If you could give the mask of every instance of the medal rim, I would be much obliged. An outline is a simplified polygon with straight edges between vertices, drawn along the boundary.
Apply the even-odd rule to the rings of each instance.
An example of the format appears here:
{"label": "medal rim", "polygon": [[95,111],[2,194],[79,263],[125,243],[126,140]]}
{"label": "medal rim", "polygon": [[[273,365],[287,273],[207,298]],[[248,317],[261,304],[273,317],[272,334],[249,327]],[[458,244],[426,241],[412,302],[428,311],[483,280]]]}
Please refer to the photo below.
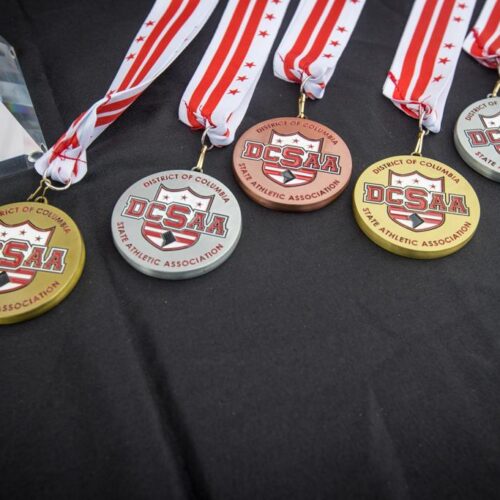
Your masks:
{"label": "medal rim", "polygon": [[0,316],[0,325],[12,325],[33,319],[46,313],[55,308],[69,296],[79,282],[84,270],[86,259],[86,249],[82,234],[79,228],[71,216],[58,207],[50,204],[43,204],[36,202],[30,202],[17,202],[1,205],[0,208],[17,205],[24,205],[46,206],[61,212],[72,224],[76,234],[80,242],[80,246],[81,250],[79,259],[75,266],[75,270],[73,274],[51,299],[30,310],[24,312],[20,311],[13,315],[4,317]]}
{"label": "medal rim", "polygon": [[179,172],[186,173],[190,170],[176,169],[152,173],[138,180],[125,189],[118,199],[114,206],[111,221],[111,230],[113,242],[120,256],[134,269],[144,275],[158,279],[172,281],[179,281],[186,280],[202,276],[211,272],[226,262],[231,257],[238,245],[241,237],[243,225],[241,208],[236,197],[226,185],[217,179],[203,172],[197,172],[197,175],[202,175],[215,181],[226,189],[231,195],[236,203],[238,209],[240,221],[238,227],[238,232],[233,243],[221,257],[202,266],[194,269],[184,269],[177,271],[160,271],[142,266],[123,251],[120,245],[119,237],[115,235],[114,226],[116,221],[115,214],[115,210],[124,194],[137,184],[141,183],[147,179],[165,173],[170,173]]}
{"label": "medal rim", "polygon": [[[240,136],[233,150],[233,173],[239,186],[242,190],[251,200],[268,209],[284,212],[292,212],[300,213],[316,211],[330,204],[340,197],[348,187],[352,179],[353,169],[353,164],[351,151],[341,135],[333,130],[327,125],[308,118],[304,118],[289,116],[282,116],[280,117],[275,117],[264,120],[253,125],[243,132]],[[245,134],[250,130],[256,128],[269,121],[278,120],[302,120],[314,123],[326,128],[340,139],[344,144],[349,154],[351,162],[350,171],[349,175],[343,186],[331,196],[319,201],[316,200],[299,204],[291,204],[273,200],[258,196],[257,192],[250,190],[237,173],[236,165],[237,161],[237,149]]]}
{"label": "medal rim", "polygon": [[[454,141],[455,147],[461,158],[468,166],[481,175],[495,182],[500,182],[500,170],[498,171],[492,169],[477,160],[466,150],[461,141],[458,128],[460,122],[467,113],[469,109],[485,101],[488,101],[493,99],[500,100],[500,97],[494,97],[488,98],[486,97],[468,105],[460,114],[455,124],[454,131]],[[500,108],[500,102],[498,104]]]}
{"label": "medal rim", "polygon": [[361,231],[374,243],[378,246],[391,253],[400,256],[420,260],[433,260],[448,256],[457,252],[469,243],[476,233],[479,226],[481,214],[481,209],[479,199],[474,189],[467,179],[455,169],[440,161],[435,159],[423,156],[417,158],[424,160],[428,160],[441,163],[451,170],[458,174],[469,185],[477,200],[478,212],[477,219],[477,223],[468,236],[462,241],[453,247],[437,250],[417,250],[410,248],[399,246],[389,240],[382,237],[374,230],[372,226],[365,221],[361,215],[362,211],[358,206],[356,198],[363,175],[366,171],[381,163],[390,161],[396,158],[413,157],[407,153],[406,155],[397,155],[381,159],[368,166],[359,176],[355,184],[352,195],[352,204],[354,217]]}

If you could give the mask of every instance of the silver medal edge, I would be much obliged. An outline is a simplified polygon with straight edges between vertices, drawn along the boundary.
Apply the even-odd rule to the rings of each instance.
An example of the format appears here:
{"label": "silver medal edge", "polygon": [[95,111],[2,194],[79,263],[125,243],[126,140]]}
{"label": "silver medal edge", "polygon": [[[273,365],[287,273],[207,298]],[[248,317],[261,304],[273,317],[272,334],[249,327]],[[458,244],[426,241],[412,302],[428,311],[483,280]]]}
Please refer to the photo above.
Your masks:
{"label": "silver medal edge", "polygon": [[489,98],[484,98],[471,104],[464,109],[457,120],[454,130],[454,143],[458,153],[464,162],[471,168],[483,176],[495,182],[500,182],[500,172],[492,169],[475,159],[465,148],[462,143],[459,133],[459,124],[469,109],[488,99]]}
{"label": "silver medal edge", "polygon": [[[121,242],[114,229],[115,224],[119,216],[119,210],[116,209],[125,193],[135,185],[140,183],[152,176],[162,174],[163,171],[146,176],[129,186],[118,199],[113,209],[111,221],[111,231],[114,245],[121,257],[133,268],[143,274],[152,277],[165,280],[174,281],[195,278],[207,274],[226,262],[235,250],[240,240],[243,226],[241,209],[237,199],[229,188],[216,179],[213,179],[226,188],[228,192],[232,195],[235,201],[239,216],[238,233],[233,243],[221,257],[216,260],[190,270],[160,271],[142,266],[128,255],[121,247]],[[206,174],[202,174],[208,177],[212,177]],[[173,172],[173,170],[167,172]]]}

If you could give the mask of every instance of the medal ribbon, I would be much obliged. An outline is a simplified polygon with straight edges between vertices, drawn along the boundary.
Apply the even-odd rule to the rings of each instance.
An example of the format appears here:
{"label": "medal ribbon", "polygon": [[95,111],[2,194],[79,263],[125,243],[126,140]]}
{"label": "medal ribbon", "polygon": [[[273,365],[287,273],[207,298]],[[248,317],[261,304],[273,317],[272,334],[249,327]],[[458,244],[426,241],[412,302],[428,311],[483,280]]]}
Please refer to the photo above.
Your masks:
{"label": "medal ribbon", "polygon": [[315,99],[322,99],[327,84],[332,77],[340,58],[350,39],[365,4],[365,0],[301,0],[296,12],[275,54],[274,61],[274,72],[277,77],[287,81],[304,84],[304,91],[308,97]]}
{"label": "medal ribbon", "polygon": [[465,36],[475,4],[475,0],[415,0],[412,10],[383,89],[384,95],[409,116],[418,119],[423,116],[423,126],[436,134],[440,129],[446,100],[449,93]]}
{"label": "medal ribbon", "polygon": [[500,0],[487,0],[474,27],[466,38],[463,49],[480,63],[490,68],[496,69],[500,64]]}
{"label": "medal ribbon", "polygon": [[65,184],[69,182],[76,183],[84,177],[87,171],[86,150],[108,126],[112,124],[183,51],[203,26],[217,4],[218,0],[157,0],[131,45],[112,83],[104,97],[99,100],[77,118],[53,147],[49,150],[36,162],[35,167],[38,172],[49,176],[54,180]]}
{"label": "medal ribbon", "polygon": [[194,129],[205,129],[211,143],[219,147],[229,145],[234,139],[235,133],[245,114],[288,6],[289,0],[229,0],[223,16],[212,40],[182,98],[179,110],[179,119]]}

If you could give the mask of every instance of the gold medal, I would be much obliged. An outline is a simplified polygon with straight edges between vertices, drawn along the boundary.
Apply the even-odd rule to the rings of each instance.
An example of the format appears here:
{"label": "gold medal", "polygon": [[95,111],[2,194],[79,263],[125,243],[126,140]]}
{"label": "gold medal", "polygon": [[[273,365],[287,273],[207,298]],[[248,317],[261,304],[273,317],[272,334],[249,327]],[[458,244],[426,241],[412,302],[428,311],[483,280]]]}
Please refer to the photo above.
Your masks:
{"label": "gold medal", "polygon": [[355,186],[353,196],[353,207],[356,220],[364,233],[379,246],[393,253],[411,258],[428,259],[443,257],[457,251],[470,241],[478,226],[480,215],[480,207],[478,197],[469,182],[457,172],[445,164],[435,160],[417,155],[402,155],[384,159],[372,165],[362,173]]}
{"label": "gold medal", "polygon": [[[446,100],[451,86],[472,10],[453,14],[454,2],[448,2],[446,8],[436,2],[414,2],[414,4],[383,87],[383,93],[394,105],[408,116],[418,120],[418,136],[415,150],[409,155],[394,156],[375,163],[363,172],[356,184],[353,195],[354,214],[359,226],[370,239],[383,248],[395,254],[418,259],[434,259],[449,255],[457,251],[470,241],[478,227],[480,215],[479,201],[472,187],[462,175],[442,162],[422,156],[423,140],[431,132],[436,133],[440,132]],[[434,37],[438,30],[447,39],[442,43]]]}
{"label": "gold medal", "polygon": [[[46,312],[60,303],[74,288],[82,273],[85,260],[85,250],[81,233],[73,220],[61,210],[46,203],[46,199],[43,195],[36,198],[37,201],[27,201],[0,206],[0,324],[16,323],[30,319]],[[41,185],[46,185],[50,182],[44,179]]]}

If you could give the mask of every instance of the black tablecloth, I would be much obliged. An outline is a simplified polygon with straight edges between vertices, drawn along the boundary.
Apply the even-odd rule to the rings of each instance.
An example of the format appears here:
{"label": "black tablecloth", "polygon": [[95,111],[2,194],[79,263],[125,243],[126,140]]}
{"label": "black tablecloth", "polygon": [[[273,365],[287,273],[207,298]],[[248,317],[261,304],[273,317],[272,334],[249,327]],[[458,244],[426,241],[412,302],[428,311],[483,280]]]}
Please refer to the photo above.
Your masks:
{"label": "black tablecloth", "polygon": [[[472,183],[482,203],[481,225],[473,241],[457,254],[437,261],[417,261],[391,255],[373,244],[359,231],[351,212],[352,186],[333,204],[315,213],[282,214],[257,206],[242,193],[232,176],[231,147],[209,154],[207,170],[236,193],[244,216],[244,233],[234,256],[216,271],[195,280],[171,282],[150,278],[135,271],[117,254],[110,235],[110,218],[115,201],[128,186],[145,175],[167,169],[191,167],[197,157],[200,136],[176,120],[179,100],[213,34],[226,3],[222,1],[209,22],[189,48],[89,150],[89,176],[67,192],[52,195],[52,202],[73,216],[83,233],[89,253],[83,278],[73,293],[56,310],[29,322],[0,329],[0,496],[7,499],[180,498],[239,499],[425,498],[498,499],[500,483],[500,350],[499,185],[478,175],[463,163],[453,146],[452,127],[462,108],[490,92],[496,76],[463,53],[447,105],[442,133],[426,139],[425,154],[452,165]],[[0,33],[16,46],[47,141],[52,144],[78,114],[102,96],[153,1],[132,0],[0,0]],[[411,6],[410,0],[369,0],[324,100],[308,104],[307,115],[336,129],[352,149],[355,179],[366,166],[381,158],[413,150],[417,126],[380,94]],[[297,88],[273,77],[269,62],[239,132],[266,118],[296,114]],[[24,199],[39,181],[32,171],[1,180],[0,204]]]}

